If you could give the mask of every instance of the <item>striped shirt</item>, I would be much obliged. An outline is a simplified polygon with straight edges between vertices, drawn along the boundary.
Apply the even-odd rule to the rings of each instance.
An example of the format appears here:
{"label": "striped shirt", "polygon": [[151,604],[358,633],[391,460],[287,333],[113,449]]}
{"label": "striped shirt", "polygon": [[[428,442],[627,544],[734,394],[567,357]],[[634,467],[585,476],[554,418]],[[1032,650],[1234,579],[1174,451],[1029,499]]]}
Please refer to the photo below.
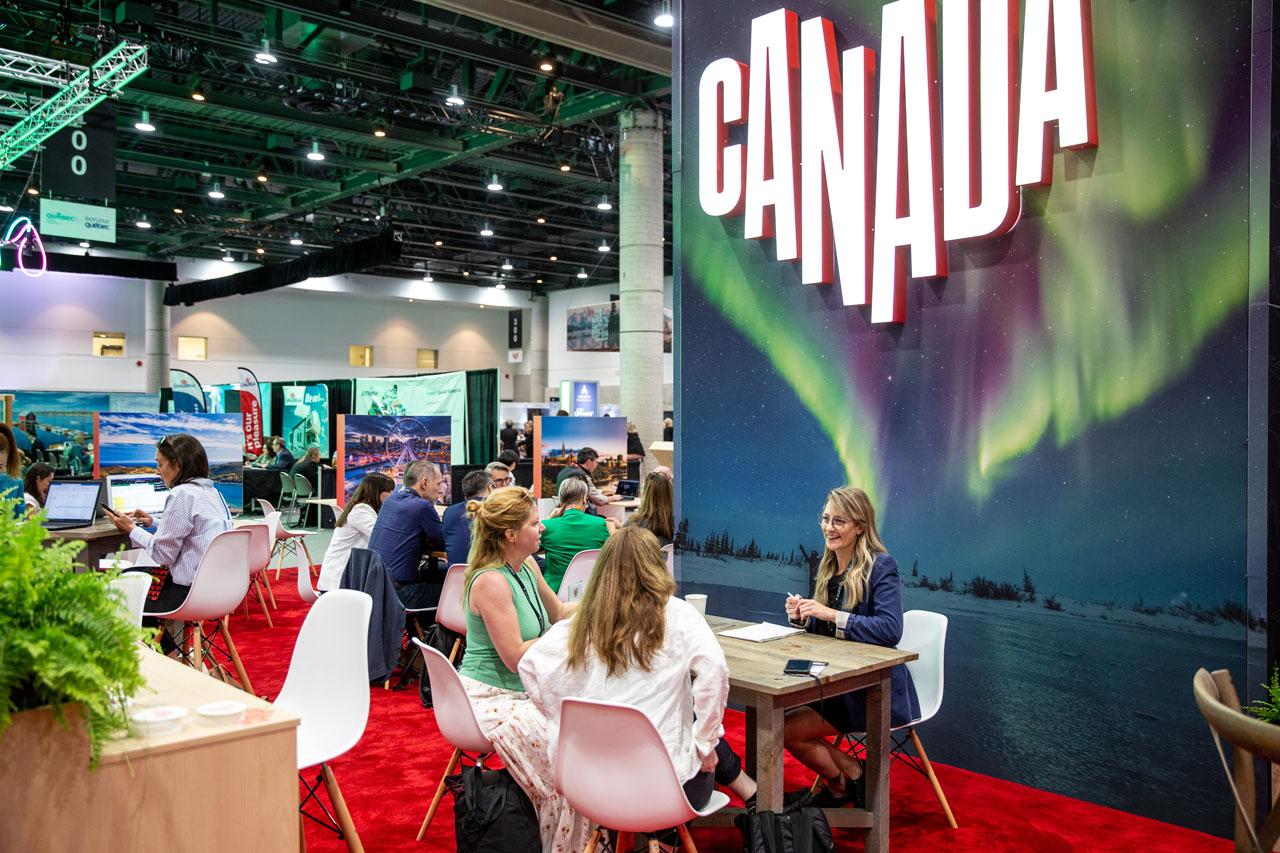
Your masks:
{"label": "striped shirt", "polygon": [[158,565],[167,567],[173,583],[185,586],[192,585],[199,564],[210,544],[218,534],[233,529],[229,508],[211,480],[199,478],[177,486],[171,490],[154,535],[137,525],[130,533],[132,543],[143,549]]}

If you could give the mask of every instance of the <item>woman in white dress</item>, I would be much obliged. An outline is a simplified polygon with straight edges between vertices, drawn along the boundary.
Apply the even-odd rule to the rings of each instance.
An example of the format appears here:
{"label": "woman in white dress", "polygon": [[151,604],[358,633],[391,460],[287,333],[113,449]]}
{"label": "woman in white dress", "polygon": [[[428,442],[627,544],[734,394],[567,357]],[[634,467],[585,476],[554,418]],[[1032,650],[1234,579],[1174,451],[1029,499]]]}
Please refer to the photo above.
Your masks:
{"label": "woman in white dress", "polygon": [[364,477],[354,494],[336,521],[334,533],[323,559],[317,587],[321,592],[339,588],[352,548],[367,548],[382,503],[395,489],[395,482],[385,474],[371,473]]}

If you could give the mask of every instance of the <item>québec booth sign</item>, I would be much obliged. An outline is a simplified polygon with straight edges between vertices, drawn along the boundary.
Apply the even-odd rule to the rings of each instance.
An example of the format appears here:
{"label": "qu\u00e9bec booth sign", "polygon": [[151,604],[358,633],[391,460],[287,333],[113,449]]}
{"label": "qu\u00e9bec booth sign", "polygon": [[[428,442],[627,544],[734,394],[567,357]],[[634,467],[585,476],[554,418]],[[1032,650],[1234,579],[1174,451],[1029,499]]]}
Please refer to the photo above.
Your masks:
{"label": "qu\u00e9bec booth sign", "polygon": [[[701,74],[698,97],[699,205],[708,216],[744,216],[744,238],[774,240],[778,261],[799,261],[803,283],[833,284],[836,267],[844,305],[869,305],[873,323],[903,323],[908,259],[912,277],[947,276],[947,242],[997,236],[1014,227],[1021,210],[1019,187],[1051,183],[1054,129],[1060,148],[1095,147],[1098,143],[1089,0],[1026,0],[1022,55],[1018,56],[1019,0],[941,0],[942,76],[939,71],[935,0],[898,0],[883,6],[879,69],[874,50],[857,46],[837,56],[834,24],[818,16],[798,23],[796,13],[782,8],[752,20],[749,65],[732,58],[715,59]],[[745,124],[745,143],[730,144],[730,127]]]}

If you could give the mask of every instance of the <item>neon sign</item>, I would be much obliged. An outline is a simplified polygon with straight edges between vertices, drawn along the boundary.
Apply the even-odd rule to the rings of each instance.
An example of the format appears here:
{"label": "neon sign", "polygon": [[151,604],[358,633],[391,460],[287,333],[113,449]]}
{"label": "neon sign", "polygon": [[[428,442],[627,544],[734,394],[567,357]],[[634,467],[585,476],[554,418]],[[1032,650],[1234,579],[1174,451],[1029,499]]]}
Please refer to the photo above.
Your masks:
{"label": "neon sign", "polygon": [[[0,246],[15,246],[16,267],[27,276],[33,278],[41,277],[47,270],[47,256],[40,236],[31,220],[25,216],[19,216],[12,221],[0,242]],[[38,269],[28,268],[26,257],[28,249],[34,250],[39,260]]]}
{"label": "neon sign", "polygon": [[[844,305],[869,305],[872,323],[904,322],[907,263],[914,278],[947,276],[947,243],[1002,235],[1016,224],[1021,210],[1019,187],[1047,185],[1052,181],[1052,132],[1062,149],[1095,148],[1098,142],[1089,0],[1027,0],[1020,78],[1016,77],[1020,0],[942,0],[942,80],[938,72],[938,32],[934,0],[898,0],[883,6],[879,78],[876,52],[863,46],[847,50],[838,58],[833,23],[820,17],[798,22],[796,13],[782,8],[751,21],[750,66],[729,57],[710,62],[699,80],[698,131],[699,203],[706,214],[719,217],[742,216],[745,239],[773,238],[777,260],[800,261],[802,282],[831,285],[838,271]],[[746,124],[745,143],[729,144],[730,127]]]}

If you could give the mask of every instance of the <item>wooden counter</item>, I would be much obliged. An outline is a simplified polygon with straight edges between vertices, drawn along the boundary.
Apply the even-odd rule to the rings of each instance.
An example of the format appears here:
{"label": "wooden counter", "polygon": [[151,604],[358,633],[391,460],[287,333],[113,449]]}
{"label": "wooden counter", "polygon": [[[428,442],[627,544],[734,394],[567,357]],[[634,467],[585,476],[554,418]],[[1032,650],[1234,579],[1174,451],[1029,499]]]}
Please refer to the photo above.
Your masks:
{"label": "wooden counter", "polygon": [[[296,716],[152,651],[143,650],[142,668],[147,684],[133,697],[133,708],[180,704],[191,712],[177,733],[151,738],[126,737],[106,744],[99,768],[88,769],[88,743],[82,733],[65,731],[44,711],[19,714],[0,746],[0,850],[28,851],[179,850],[188,853],[200,851],[295,851],[299,848],[298,789],[296,765]],[[220,726],[204,725],[193,709],[205,703],[228,699],[244,702],[249,707],[244,722]]]}
{"label": "wooden counter", "polygon": [[74,558],[77,571],[97,570],[101,558],[109,556],[117,551],[121,546],[130,547],[128,534],[121,532],[109,519],[98,519],[88,526],[61,530],[49,530],[46,542],[63,541],[83,541],[86,547]]}

